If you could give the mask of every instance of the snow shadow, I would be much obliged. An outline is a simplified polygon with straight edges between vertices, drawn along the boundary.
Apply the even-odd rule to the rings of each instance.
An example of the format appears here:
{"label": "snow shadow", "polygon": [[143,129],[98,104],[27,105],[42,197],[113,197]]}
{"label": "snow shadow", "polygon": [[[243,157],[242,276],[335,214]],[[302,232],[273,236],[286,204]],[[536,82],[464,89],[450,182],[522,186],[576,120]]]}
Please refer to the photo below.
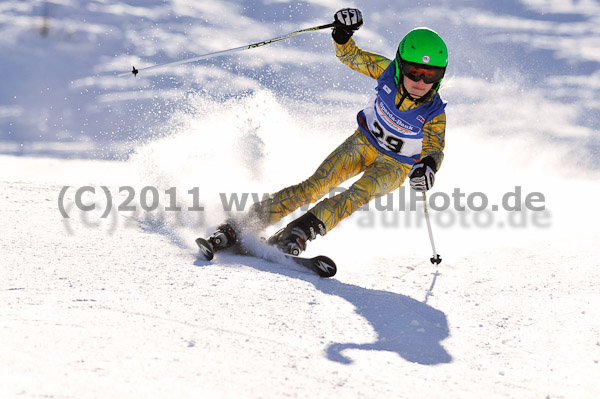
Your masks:
{"label": "snow shadow", "polygon": [[[377,335],[377,341],[369,343],[342,342],[330,344],[324,352],[329,360],[343,364],[352,364],[351,350],[384,351],[396,353],[405,360],[424,365],[434,365],[452,362],[452,357],[440,343],[450,335],[446,316],[443,312],[408,296],[391,292],[371,289],[341,282],[334,278],[328,279],[321,278],[299,266],[290,266],[277,264],[261,259],[241,255],[218,254],[225,263],[231,261],[237,264],[243,264],[261,271],[278,274],[291,278],[301,279],[314,285],[316,289],[326,294],[339,297],[354,305],[356,313],[364,318],[371,326]],[[194,265],[205,267],[211,266],[203,261],[197,261]]]}
{"label": "snow shadow", "polygon": [[330,360],[349,365],[352,361],[347,351],[351,349],[395,352],[407,361],[425,365],[433,365],[452,362],[452,358],[442,345],[442,341],[450,335],[447,320],[444,313],[424,303],[404,295],[386,291],[374,290],[333,280],[317,281],[315,287],[326,294],[338,296],[352,303],[356,309],[356,313],[365,318],[375,331],[377,335],[377,341],[370,343],[333,343],[326,350],[327,356]]}

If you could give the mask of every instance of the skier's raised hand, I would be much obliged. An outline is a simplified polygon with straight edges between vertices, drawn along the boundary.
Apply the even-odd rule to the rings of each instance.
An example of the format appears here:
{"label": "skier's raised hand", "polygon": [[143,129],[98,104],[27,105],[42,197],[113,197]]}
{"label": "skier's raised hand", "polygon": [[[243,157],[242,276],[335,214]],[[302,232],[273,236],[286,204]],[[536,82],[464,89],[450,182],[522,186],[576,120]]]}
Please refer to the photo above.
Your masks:
{"label": "skier's raised hand", "polygon": [[337,11],[334,16],[334,23],[335,25],[333,29],[332,35],[335,41],[340,44],[344,44],[349,40],[353,33],[361,27],[363,23],[362,14],[360,10],[355,8],[345,8]]}

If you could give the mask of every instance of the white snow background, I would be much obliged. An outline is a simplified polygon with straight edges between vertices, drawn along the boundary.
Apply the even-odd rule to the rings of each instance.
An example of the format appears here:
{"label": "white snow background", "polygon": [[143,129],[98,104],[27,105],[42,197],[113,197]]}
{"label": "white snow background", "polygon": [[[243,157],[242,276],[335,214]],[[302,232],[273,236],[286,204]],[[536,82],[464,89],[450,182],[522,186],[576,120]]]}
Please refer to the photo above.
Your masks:
{"label": "white snow background", "polygon": [[[72,397],[349,398],[597,398],[600,394],[600,276],[598,254],[600,75],[600,2],[591,0],[369,1],[201,0],[142,1],[82,0],[0,1],[0,304],[0,398]],[[117,73],[262,41],[303,28],[331,22],[334,10],[346,6],[360,6],[366,22],[354,37],[361,48],[393,57],[400,38],[414,27],[426,25],[438,31],[448,43],[450,59],[443,96],[448,102],[445,160],[429,197],[438,196],[430,212],[436,247],[444,261],[437,267],[430,263],[431,249],[420,203],[414,211],[399,211],[410,190],[394,192],[389,211],[384,200],[344,220],[334,231],[310,243],[306,255],[327,254],[338,263],[338,275],[324,280],[302,268],[223,253],[213,262],[199,261],[193,238],[206,234],[226,216],[221,197],[274,191],[308,177],[324,157],[355,130],[355,116],[373,94],[374,81],[351,70],[336,60],[328,29],[229,56],[119,78]],[[544,209],[512,211],[502,209],[502,196],[521,190],[521,203],[531,194]],[[478,206],[483,194],[490,200],[485,210],[453,210],[455,189],[466,195],[455,204]],[[81,211],[75,204],[76,190],[85,186],[96,191],[82,193],[83,205],[96,204],[94,211]],[[134,194],[130,209],[117,209],[127,198],[127,185]],[[143,211],[152,206],[154,189],[160,206],[155,211]],[[439,209],[445,197],[450,199],[450,210]],[[203,213],[188,209],[203,205]]]}

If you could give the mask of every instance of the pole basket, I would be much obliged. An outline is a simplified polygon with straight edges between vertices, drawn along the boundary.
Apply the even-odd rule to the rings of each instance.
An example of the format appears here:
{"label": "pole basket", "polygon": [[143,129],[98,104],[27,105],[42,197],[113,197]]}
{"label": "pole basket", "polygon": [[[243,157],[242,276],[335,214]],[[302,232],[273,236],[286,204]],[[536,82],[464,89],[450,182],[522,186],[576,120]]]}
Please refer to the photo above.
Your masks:
{"label": "pole basket", "polygon": [[432,264],[436,264],[436,265],[441,263],[442,259],[439,254],[435,254],[437,255],[431,257],[430,260]]}

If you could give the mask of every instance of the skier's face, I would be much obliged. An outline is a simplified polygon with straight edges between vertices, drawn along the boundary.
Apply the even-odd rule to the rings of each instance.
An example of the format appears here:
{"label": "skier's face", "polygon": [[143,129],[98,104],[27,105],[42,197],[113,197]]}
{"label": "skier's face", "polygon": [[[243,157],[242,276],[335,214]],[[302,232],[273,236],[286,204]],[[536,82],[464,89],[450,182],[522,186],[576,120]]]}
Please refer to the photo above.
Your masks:
{"label": "skier's face", "polygon": [[404,86],[410,95],[414,98],[420,98],[426,94],[432,87],[434,83],[425,83],[423,78],[416,82],[404,76],[403,79]]}

